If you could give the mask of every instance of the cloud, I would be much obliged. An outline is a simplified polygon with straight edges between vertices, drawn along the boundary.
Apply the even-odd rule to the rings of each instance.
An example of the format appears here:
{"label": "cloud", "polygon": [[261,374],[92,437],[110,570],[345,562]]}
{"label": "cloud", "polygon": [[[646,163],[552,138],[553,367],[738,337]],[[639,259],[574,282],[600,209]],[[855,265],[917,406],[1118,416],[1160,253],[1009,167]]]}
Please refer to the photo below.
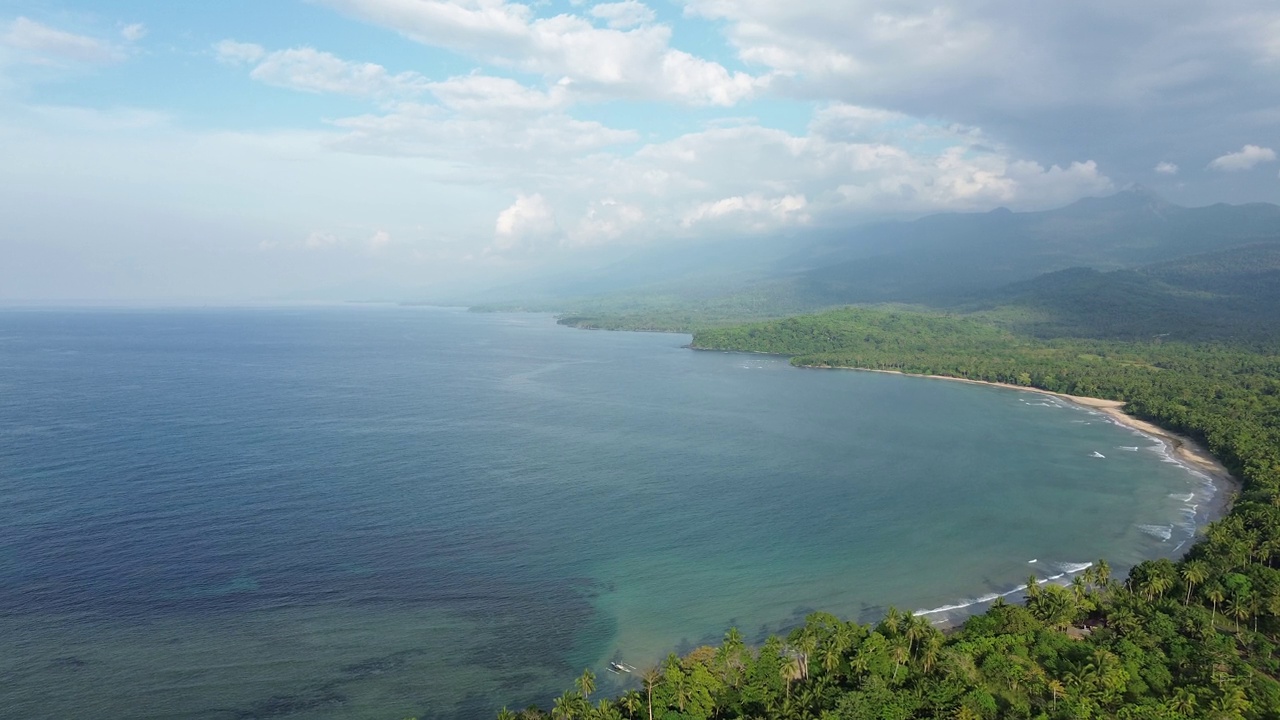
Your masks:
{"label": "cloud", "polygon": [[602,3],[595,5],[591,8],[590,13],[595,18],[604,20],[610,28],[626,28],[653,22],[655,18],[653,10],[646,5],[636,0],[625,0],[621,2]]}
{"label": "cloud", "polygon": [[312,250],[328,248],[334,247],[344,243],[336,234],[318,231],[312,231],[303,243],[303,247]]}
{"label": "cloud", "polygon": [[[722,65],[670,47],[671,29],[665,25],[645,24],[628,29],[596,27],[589,18],[568,14],[538,19],[529,5],[492,0],[423,0],[411,3],[400,0],[323,0],[328,4],[354,16],[395,30],[420,43],[452,50],[479,60],[543,76],[552,82],[564,80],[585,92],[614,97],[673,100],[696,105],[731,105],[755,95],[770,79],[741,72],[731,72]],[[634,8],[603,10],[621,17],[629,11],[632,19],[639,16]]]}
{"label": "cloud", "polygon": [[264,55],[250,74],[253,79],[275,86],[316,93],[328,93],[364,97],[409,96],[422,93],[426,88],[427,80],[415,72],[389,73],[382,65],[345,61],[329,53],[304,47],[272,52]]}
{"label": "cloud", "polygon": [[131,43],[136,42],[142,39],[148,34],[148,30],[144,24],[140,23],[132,23],[121,28],[120,34],[125,40]]}
{"label": "cloud", "polygon": [[238,65],[249,64],[257,62],[267,55],[267,51],[260,45],[225,39],[215,44],[214,47],[218,61],[230,65]]}
{"label": "cloud", "polygon": [[530,195],[519,194],[513,204],[499,213],[495,222],[493,250],[501,253],[513,251],[530,249],[534,243],[552,236],[558,229],[553,210],[545,198],[541,194],[535,193]]}
{"label": "cloud", "polygon": [[[819,110],[807,133],[795,134],[750,123],[710,128],[634,148],[607,150],[587,155],[569,152],[555,158],[537,144],[521,152],[491,152],[487,173],[470,176],[472,182],[505,184],[526,188],[515,203],[498,215],[491,252],[528,251],[557,247],[658,242],[676,239],[691,241],[728,232],[760,233],[798,226],[839,226],[852,221],[944,211],[974,211],[1006,206],[1016,209],[1042,209],[1113,191],[1115,185],[1092,159],[1047,166],[1019,156],[973,127],[946,126],[876,109],[832,106]],[[562,226],[555,218],[578,218]]]}
{"label": "cloud", "polygon": [[378,230],[369,238],[367,243],[371,252],[378,252],[389,246],[392,240],[391,236],[386,230]]}
{"label": "cloud", "polygon": [[24,17],[18,17],[9,24],[7,30],[0,34],[0,45],[19,51],[21,59],[31,64],[60,65],[69,63],[102,64],[118,62],[125,58],[125,53],[119,48],[101,40],[56,29]]}
{"label": "cloud", "polygon": [[620,202],[612,198],[605,198],[591,203],[585,214],[565,239],[564,244],[582,246],[598,245],[617,241],[637,227],[645,220],[645,212],[638,206]]}
{"label": "cloud", "polygon": [[1179,166],[1171,162],[1163,161],[1157,164],[1154,168],[1154,172],[1167,175],[1176,175],[1179,171]]}
{"label": "cloud", "polygon": [[[1233,0],[1230,4],[1128,0],[1120,10],[1111,0],[1090,0],[1032,5],[1016,0],[805,0],[684,0],[685,15],[717,24],[740,60],[756,74],[771,78],[768,92],[802,100],[835,100],[854,105],[879,107],[916,116],[931,116],[979,127],[1034,155],[1069,158],[1081,145],[1082,128],[1093,128],[1090,151],[1099,161],[1137,177],[1150,170],[1151,152],[1212,153],[1223,140],[1231,146],[1275,127],[1275,108],[1280,107],[1280,86],[1273,81],[1280,54],[1280,5],[1272,0]],[[1123,129],[1142,127],[1140,142]]]}
{"label": "cloud", "polygon": [[1228,172],[1248,170],[1261,163],[1276,160],[1276,154],[1272,149],[1255,145],[1245,145],[1240,151],[1226,154],[1216,158],[1209,163],[1209,168],[1220,171]]}
{"label": "cloud", "polygon": [[[456,113],[436,105],[406,102],[383,114],[369,114],[335,120],[333,125],[348,132],[334,143],[334,147],[347,151],[383,155],[431,157],[456,161],[477,169],[494,168],[514,168],[529,169],[563,165],[565,160],[638,140],[635,131],[614,129],[595,121],[578,120],[560,113],[530,114],[519,112],[486,112],[474,115]],[[500,109],[500,102],[481,108],[489,111]]]}
{"label": "cloud", "polygon": [[219,62],[233,66],[254,65],[249,77],[269,85],[307,92],[378,98],[411,96],[421,94],[427,89],[428,80],[416,72],[391,73],[379,64],[347,61],[332,54],[307,47],[302,47],[269,52],[260,45],[227,39],[213,45]]}
{"label": "cloud", "polygon": [[427,84],[427,88],[445,107],[472,115],[510,112],[531,113],[552,111],[567,105],[570,99],[566,85],[557,85],[544,92],[524,86],[512,79],[485,75],[473,74]]}
{"label": "cloud", "polygon": [[685,214],[681,221],[683,227],[688,228],[697,224],[733,218],[749,229],[758,231],[772,229],[781,225],[808,222],[809,216],[803,213],[808,201],[803,195],[789,195],[780,197],[766,198],[758,193],[745,196],[734,196],[700,204]]}

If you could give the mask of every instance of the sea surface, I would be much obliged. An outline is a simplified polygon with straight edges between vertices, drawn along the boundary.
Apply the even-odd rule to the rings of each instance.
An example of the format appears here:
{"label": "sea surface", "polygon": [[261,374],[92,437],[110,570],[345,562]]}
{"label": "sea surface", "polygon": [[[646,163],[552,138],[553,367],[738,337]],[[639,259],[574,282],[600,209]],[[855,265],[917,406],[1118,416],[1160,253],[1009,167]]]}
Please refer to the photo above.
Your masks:
{"label": "sea surface", "polygon": [[732,624],[750,638],[789,628],[815,608],[870,621],[890,605],[952,621],[1004,592],[1016,600],[1029,574],[1064,582],[1100,556],[1120,571],[1141,559],[1178,555],[1211,504],[1213,485],[1170,459],[1160,444],[1084,409],[1031,393],[887,374],[796,369],[771,356],[690,351],[688,335],[588,332],[561,327],[544,315],[471,313],[449,309],[354,306],[334,309],[0,310],[0,707],[8,718],[490,718],[500,706],[548,705],[587,666],[609,693],[620,679],[604,671],[611,658],[640,666],[722,636]]}

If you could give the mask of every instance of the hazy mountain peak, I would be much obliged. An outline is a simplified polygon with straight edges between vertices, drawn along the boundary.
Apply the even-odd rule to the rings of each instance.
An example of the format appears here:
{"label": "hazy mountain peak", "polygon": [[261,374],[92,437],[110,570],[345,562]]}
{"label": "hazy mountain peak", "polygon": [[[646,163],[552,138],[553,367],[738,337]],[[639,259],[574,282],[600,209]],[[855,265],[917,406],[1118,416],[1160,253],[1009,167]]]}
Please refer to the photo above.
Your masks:
{"label": "hazy mountain peak", "polygon": [[1166,211],[1182,207],[1169,202],[1148,188],[1139,184],[1134,184],[1110,196],[1084,198],[1064,208],[1065,211],[1077,210],[1100,211],[1144,211],[1163,215]]}

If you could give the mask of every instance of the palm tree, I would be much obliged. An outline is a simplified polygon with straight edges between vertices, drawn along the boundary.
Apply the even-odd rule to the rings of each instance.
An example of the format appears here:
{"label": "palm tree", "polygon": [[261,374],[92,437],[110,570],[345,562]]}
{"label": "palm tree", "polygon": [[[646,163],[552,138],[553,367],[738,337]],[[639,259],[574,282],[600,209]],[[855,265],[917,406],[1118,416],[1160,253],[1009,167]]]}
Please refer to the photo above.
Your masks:
{"label": "palm tree", "polygon": [[1219,603],[1223,602],[1225,598],[1225,594],[1223,590],[1220,586],[1215,585],[1215,586],[1209,588],[1205,596],[1212,601],[1213,607],[1211,615],[1211,624],[1216,618],[1216,609]]}
{"label": "palm tree", "polygon": [[1082,604],[1087,593],[1087,587],[1085,579],[1082,576],[1078,575],[1072,578],[1071,587],[1075,603],[1078,605]]}
{"label": "palm tree", "polygon": [[930,673],[936,665],[941,653],[943,646],[943,640],[941,634],[937,633],[933,633],[926,637],[921,646],[921,650],[920,655],[923,668],[926,673]]}
{"label": "palm tree", "polygon": [[595,675],[589,669],[585,669],[582,675],[575,682],[576,687],[583,698],[589,700],[590,695],[595,689]]}
{"label": "palm tree", "polygon": [[1239,624],[1242,619],[1246,619],[1249,615],[1250,609],[1248,596],[1242,594],[1230,597],[1225,607],[1225,613],[1235,619],[1235,630],[1239,634]]}
{"label": "palm tree", "polygon": [[890,655],[895,663],[895,668],[892,680],[896,681],[896,677],[900,669],[910,658],[911,653],[909,644],[904,644],[901,638],[895,638],[890,647]]}
{"label": "palm tree", "polygon": [[881,624],[882,627],[889,631],[887,634],[891,635],[897,635],[900,629],[902,617],[901,612],[891,605],[887,610],[886,614]]}
{"label": "palm tree", "polygon": [[517,714],[510,710],[505,706],[497,713],[497,720],[517,720]]}
{"label": "palm tree", "polygon": [[935,630],[924,617],[908,613],[905,618],[906,625],[905,630],[905,636],[909,642],[909,650],[914,654],[915,645],[920,641],[931,634]]}
{"label": "palm tree", "polygon": [[644,670],[641,676],[642,682],[647,694],[648,716],[649,720],[653,720],[653,691],[656,685],[661,681],[663,676],[657,665]]}
{"label": "palm tree", "polygon": [[786,683],[786,697],[789,702],[790,696],[791,682],[801,680],[803,676],[803,663],[798,653],[793,653],[788,656],[781,666],[781,673],[782,677]]}
{"label": "palm tree", "polygon": [[621,714],[613,704],[609,700],[601,698],[595,710],[595,718],[598,720],[621,720]]}
{"label": "palm tree", "polygon": [[1028,601],[1034,600],[1038,594],[1039,588],[1037,578],[1034,574],[1028,576],[1026,587],[1026,597]]}
{"label": "palm tree", "polygon": [[626,710],[630,719],[634,720],[634,715],[636,711],[640,706],[641,701],[639,693],[633,689],[627,691],[621,698],[619,702],[622,708]]}
{"label": "palm tree", "polygon": [[1052,709],[1056,712],[1056,702],[1059,696],[1065,693],[1066,689],[1064,685],[1060,680],[1054,678],[1047,681],[1046,686],[1051,693],[1052,701]]}
{"label": "palm tree", "polygon": [[577,715],[577,710],[581,700],[581,696],[567,690],[554,701],[552,716],[556,720],[573,720]]}
{"label": "palm tree", "polygon": [[823,647],[821,655],[821,665],[828,676],[834,677],[843,659],[844,653],[844,649],[839,639],[834,635]]}
{"label": "palm tree", "polygon": [[1208,576],[1208,566],[1203,560],[1191,560],[1184,563],[1181,568],[1181,575],[1187,586],[1186,596],[1184,600],[1184,606],[1189,604],[1190,595],[1194,587],[1204,582]]}
{"label": "palm tree", "polygon": [[1099,585],[1105,589],[1110,583],[1110,565],[1103,559],[1099,559],[1094,566],[1096,569],[1095,576]]}
{"label": "palm tree", "polygon": [[1172,709],[1176,712],[1187,717],[1193,717],[1196,709],[1197,702],[1195,694],[1184,688],[1178,688],[1175,693],[1172,703]]}

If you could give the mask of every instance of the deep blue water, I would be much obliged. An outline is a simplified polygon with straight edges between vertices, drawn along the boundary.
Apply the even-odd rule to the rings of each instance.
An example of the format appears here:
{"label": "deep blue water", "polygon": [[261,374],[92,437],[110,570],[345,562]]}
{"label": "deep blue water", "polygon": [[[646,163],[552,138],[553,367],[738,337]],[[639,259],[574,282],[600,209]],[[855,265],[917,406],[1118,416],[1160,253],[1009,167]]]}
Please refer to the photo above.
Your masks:
{"label": "deep blue water", "polygon": [[1103,555],[1119,568],[1146,557],[1177,554],[1212,490],[1203,480],[1170,461],[1157,444],[1090,413],[1028,393],[873,373],[797,370],[777,358],[684,350],[689,336],[575,331],[537,315],[486,315],[430,308],[350,307],[294,309],[0,311],[0,704],[19,717],[488,717],[502,704],[548,703],[582,669],[617,657],[639,665],[718,636],[732,623],[751,636],[785,627],[814,608],[871,620],[888,605],[927,610],[1011,591],[1030,574],[1062,576]]}

